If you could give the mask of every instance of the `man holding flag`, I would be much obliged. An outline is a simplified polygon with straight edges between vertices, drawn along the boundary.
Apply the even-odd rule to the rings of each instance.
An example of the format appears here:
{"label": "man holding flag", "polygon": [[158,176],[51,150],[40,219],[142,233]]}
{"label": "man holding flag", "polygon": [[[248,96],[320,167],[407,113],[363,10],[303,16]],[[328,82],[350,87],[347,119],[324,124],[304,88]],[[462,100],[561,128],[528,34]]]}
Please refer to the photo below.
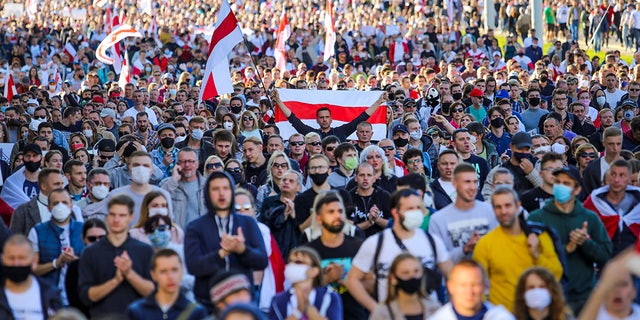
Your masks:
{"label": "man holding flag", "polygon": [[[330,127],[333,121],[330,107],[340,108],[340,110],[346,111],[350,108],[344,108],[337,106],[331,106],[328,102],[315,111],[316,121],[320,128],[314,128],[304,123],[283,103],[277,90],[272,90],[271,95],[272,101],[277,105],[284,116],[298,132],[304,135],[310,132],[316,132],[323,138],[332,135],[336,136],[340,141],[345,142],[348,136],[354,133],[359,123],[366,121],[372,116],[383,102],[386,101],[386,93],[382,93],[375,102],[351,121],[335,128]],[[312,94],[305,91],[305,95]]]}

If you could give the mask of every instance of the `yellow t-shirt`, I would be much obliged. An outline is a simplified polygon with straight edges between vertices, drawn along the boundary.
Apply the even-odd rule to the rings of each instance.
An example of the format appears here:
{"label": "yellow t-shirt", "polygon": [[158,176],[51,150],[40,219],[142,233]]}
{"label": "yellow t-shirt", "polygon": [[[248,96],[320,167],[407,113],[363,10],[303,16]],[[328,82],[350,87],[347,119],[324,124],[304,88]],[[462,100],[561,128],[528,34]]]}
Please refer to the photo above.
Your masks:
{"label": "yellow t-shirt", "polygon": [[489,301],[496,305],[502,305],[513,312],[516,286],[520,276],[526,269],[535,266],[546,267],[559,280],[563,271],[562,266],[557,256],[550,236],[546,232],[539,235],[539,257],[535,261],[531,254],[527,242],[527,235],[523,232],[516,236],[507,234],[502,227],[497,227],[479,240],[475,247],[472,258],[485,268],[490,282]]}

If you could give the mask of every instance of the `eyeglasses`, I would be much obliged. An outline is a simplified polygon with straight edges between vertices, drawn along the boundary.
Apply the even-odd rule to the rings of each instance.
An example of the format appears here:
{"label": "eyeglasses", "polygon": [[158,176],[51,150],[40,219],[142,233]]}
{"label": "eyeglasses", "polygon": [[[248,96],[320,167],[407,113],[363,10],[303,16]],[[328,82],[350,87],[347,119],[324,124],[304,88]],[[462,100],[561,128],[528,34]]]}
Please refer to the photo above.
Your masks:
{"label": "eyeglasses", "polygon": [[163,232],[169,230],[171,226],[167,224],[163,225],[159,225],[154,228],[154,231],[158,231]]}
{"label": "eyeglasses", "polygon": [[596,157],[596,153],[594,152],[586,153],[588,152],[581,152],[579,155],[579,157],[584,158],[589,158],[594,159]]}
{"label": "eyeglasses", "polygon": [[273,168],[281,168],[283,169],[288,168],[289,165],[286,163],[273,163]]}
{"label": "eyeglasses", "polygon": [[242,117],[243,121],[253,121],[253,118],[249,117],[243,117],[243,119]]}
{"label": "eyeglasses", "polygon": [[208,125],[210,127],[215,127],[217,124],[214,122],[209,122]]}
{"label": "eyeglasses", "polygon": [[93,243],[106,237],[105,235],[100,235],[102,236],[87,236],[86,238],[88,242]]}
{"label": "eyeglasses", "polygon": [[194,160],[188,159],[190,160],[181,160],[177,161],[179,165],[185,164],[189,164],[191,165],[196,163],[198,161]]}
{"label": "eyeglasses", "polygon": [[222,164],[217,162],[213,163],[210,163],[206,165],[206,169],[210,170],[215,168],[217,169],[222,167]]}
{"label": "eyeglasses", "polygon": [[242,169],[238,167],[239,168],[230,168],[224,169],[228,172],[233,173],[241,173],[242,171]]}
{"label": "eyeglasses", "polygon": [[252,207],[253,207],[251,203],[248,203],[242,206],[238,205],[235,205],[235,209],[238,211],[244,211],[252,209]]}
{"label": "eyeglasses", "polygon": [[395,147],[393,146],[382,146],[381,148],[386,151],[390,151],[395,150]]}
{"label": "eyeglasses", "polygon": [[456,108],[451,111],[455,112],[463,112],[464,109],[460,108]]}
{"label": "eyeglasses", "polygon": [[633,88],[629,88],[628,91],[632,92],[636,92],[640,91],[640,88],[635,89],[637,88],[635,88],[631,89]]}
{"label": "eyeglasses", "polygon": [[421,163],[424,162],[420,159],[411,159],[407,160],[408,165],[409,164],[417,163]]}
{"label": "eyeglasses", "polygon": [[328,146],[324,149],[328,152],[332,152],[334,151],[336,147],[332,146]]}
{"label": "eyeglasses", "polygon": [[303,141],[296,141],[288,143],[293,146],[301,146],[305,144]]}
{"label": "eyeglasses", "polygon": [[313,146],[317,146],[321,145],[321,142],[316,141],[308,143]]}

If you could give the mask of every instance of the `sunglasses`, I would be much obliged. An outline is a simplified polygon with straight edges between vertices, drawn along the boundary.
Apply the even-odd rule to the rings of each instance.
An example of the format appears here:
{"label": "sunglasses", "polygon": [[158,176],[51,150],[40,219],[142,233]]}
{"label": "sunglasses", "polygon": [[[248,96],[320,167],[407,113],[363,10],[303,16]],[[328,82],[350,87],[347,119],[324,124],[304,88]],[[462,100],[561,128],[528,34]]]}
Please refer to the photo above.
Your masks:
{"label": "sunglasses", "polygon": [[463,109],[461,108],[457,108],[452,110],[454,112],[463,112]]}
{"label": "sunglasses", "polygon": [[227,168],[226,171],[232,173],[240,173],[243,171],[239,168]]}
{"label": "sunglasses", "polygon": [[579,157],[584,158],[590,158],[594,159],[596,157],[596,153],[592,152],[589,153],[585,152],[581,152],[579,155]]}
{"label": "sunglasses", "polygon": [[243,119],[242,117],[243,121],[253,121],[253,118],[249,117],[243,117]]}
{"label": "sunglasses", "polygon": [[235,208],[237,211],[241,211],[250,210],[252,207],[253,206],[249,203],[246,204],[242,206],[238,205],[235,206]]}
{"label": "sunglasses", "polygon": [[129,132],[120,132],[118,133],[120,137],[121,136],[132,134]]}
{"label": "sunglasses", "polygon": [[382,149],[386,151],[390,151],[395,150],[395,147],[393,146],[385,146],[380,148],[382,148]]}
{"label": "sunglasses", "polygon": [[86,239],[91,243],[93,243],[106,237],[107,236],[103,235],[101,236],[87,236]]}
{"label": "sunglasses", "polygon": [[164,224],[166,225],[159,225],[154,228],[154,231],[159,231],[163,232],[168,230],[170,229],[170,225]]}
{"label": "sunglasses", "polygon": [[222,166],[222,164],[217,162],[215,163],[210,163],[206,165],[206,169],[210,169],[209,170],[216,168],[221,168]]}
{"label": "sunglasses", "polygon": [[320,142],[314,141],[316,142],[310,142],[309,144],[313,146],[317,146],[321,145],[321,142]]}
{"label": "sunglasses", "polygon": [[332,152],[334,151],[336,147],[332,146],[328,146],[324,149],[328,152]]}
{"label": "sunglasses", "polygon": [[337,85],[337,88],[339,89],[343,89],[347,86],[343,85]]}
{"label": "sunglasses", "polygon": [[303,141],[296,141],[288,143],[293,146],[301,146],[305,144]]}
{"label": "sunglasses", "polygon": [[274,163],[273,166],[273,168],[279,168],[283,169],[288,168],[288,164],[286,163]]}
{"label": "sunglasses", "polygon": [[109,160],[114,157],[112,156],[99,155],[99,158],[103,160]]}

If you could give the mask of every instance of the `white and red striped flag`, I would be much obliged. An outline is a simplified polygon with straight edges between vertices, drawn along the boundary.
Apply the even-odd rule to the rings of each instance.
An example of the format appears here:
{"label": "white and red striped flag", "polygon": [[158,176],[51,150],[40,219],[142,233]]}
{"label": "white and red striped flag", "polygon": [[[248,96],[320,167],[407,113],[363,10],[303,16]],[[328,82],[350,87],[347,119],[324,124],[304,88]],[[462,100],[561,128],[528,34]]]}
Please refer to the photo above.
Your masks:
{"label": "white and red striped flag", "polygon": [[[640,206],[636,206],[628,213],[622,216],[605,201],[601,197],[601,195],[607,193],[609,190],[609,186],[604,186],[594,190],[584,203],[584,207],[595,212],[601,220],[611,239],[615,235],[616,231],[622,231],[625,224],[637,238],[640,236]],[[639,192],[640,188],[632,186],[627,186],[627,191],[632,192]]]}
{"label": "white and red striped flag", "polygon": [[233,92],[233,89],[229,67],[229,54],[237,44],[243,41],[243,35],[236,18],[231,9],[227,0],[223,0],[219,12],[209,47],[208,54],[208,58],[203,79],[199,102],[210,99],[216,96]]}
{"label": "white and red striped flag", "polygon": [[142,35],[134,28],[126,24],[122,24],[115,28],[114,28],[112,32],[101,42],[96,50],[96,58],[103,63],[110,65],[114,64],[116,59],[119,59],[117,50],[114,58],[107,55],[107,50],[116,45],[120,41],[128,37],[142,38]]}
{"label": "white and red striped flag", "polygon": [[118,84],[120,88],[125,88],[125,84],[131,83],[131,77],[129,65],[128,60],[128,55],[126,49],[124,52],[125,56],[119,78]]}
{"label": "white and red striped flag", "polygon": [[108,1],[109,0],[94,0],[93,2],[93,6],[96,7],[102,8],[107,5]]}
{"label": "white and red striped flag", "polygon": [[163,45],[159,38],[159,33],[157,21],[156,17],[154,14],[152,21],[151,27],[150,34],[153,38],[158,48],[162,48]]}
{"label": "white and red striped flag", "polygon": [[286,69],[287,58],[286,47],[286,43],[289,38],[291,34],[290,26],[284,7],[277,32],[277,40],[274,54],[276,61],[276,67],[283,73]]}
{"label": "white and red striped flag", "polygon": [[333,6],[331,0],[326,0],[325,17],[324,25],[326,30],[325,35],[324,60],[325,61],[329,60],[335,53],[335,49],[334,48],[336,40],[335,26],[333,20]]}
{"label": "white and red striped flag", "polygon": [[69,57],[70,62],[72,62],[74,61],[77,54],[77,52],[75,48],[71,43],[72,42],[67,42],[64,47],[63,50],[65,54]]}
{"label": "white and red striped flag", "polygon": [[10,72],[9,70],[5,73],[4,82],[4,90],[3,94],[6,99],[10,101],[13,96],[18,94],[17,90],[14,84],[13,77]]}
{"label": "white and red striped flag", "polygon": [[[365,111],[378,100],[383,93],[382,91],[339,91],[307,90],[277,89],[280,97],[284,104],[305,124],[315,128],[319,128],[316,119],[316,111],[323,107],[329,108],[333,120],[332,127],[336,127],[347,123],[358,117],[361,113]],[[378,108],[376,112],[367,120],[372,124],[373,130],[372,140],[380,140],[386,138],[387,131],[386,124],[386,108]],[[280,136],[287,137],[297,132],[278,107],[275,116],[276,124],[280,130]],[[347,138],[353,140],[357,139],[355,132]]]}

